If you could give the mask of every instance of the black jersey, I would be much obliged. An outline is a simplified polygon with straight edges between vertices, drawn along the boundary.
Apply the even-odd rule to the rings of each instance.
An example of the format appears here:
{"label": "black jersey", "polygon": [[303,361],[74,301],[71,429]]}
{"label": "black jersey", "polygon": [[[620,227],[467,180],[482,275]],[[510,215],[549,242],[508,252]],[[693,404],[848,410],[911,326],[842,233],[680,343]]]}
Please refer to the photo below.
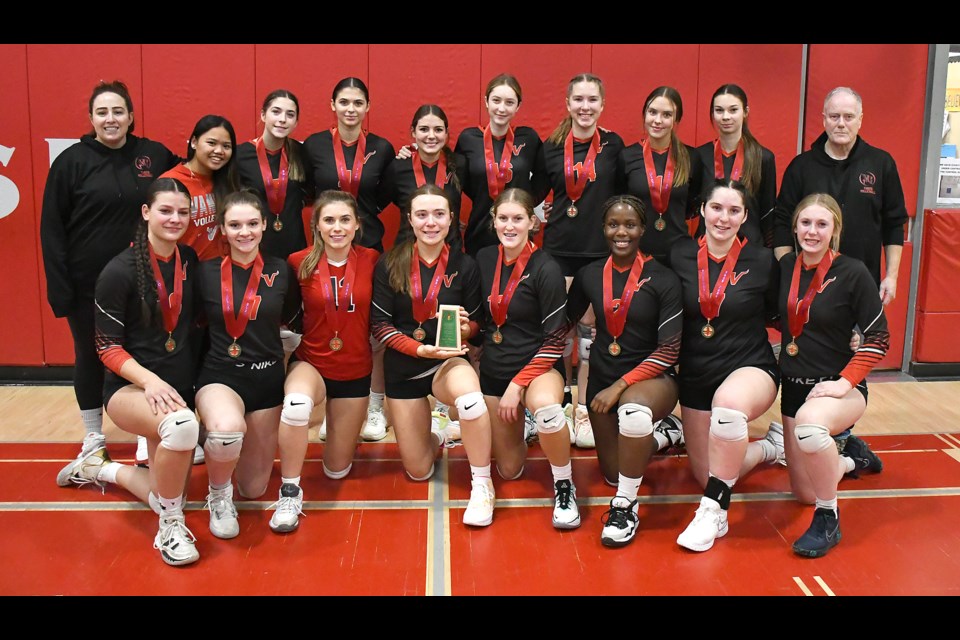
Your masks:
{"label": "black jersey", "polygon": [[[690,168],[687,182],[682,185],[673,185],[666,210],[663,216],[665,228],[658,231],[654,225],[660,216],[653,207],[644,158],[642,144],[638,142],[626,148],[621,155],[618,167],[623,185],[623,191],[639,198],[645,206],[645,231],[640,242],[640,249],[644,254],[651,255],[667,265],[671,247],[683,238],[690,238],[685,219],[697,214],[696,204],[701,188],[702,170],[699,155],[693,147],[686,146],[690,159]],[[667,151],[660,153],[653,151],[652,155],[657,176],[662,178],[666,167]]]}
{"label": "black jersey", "polygon": [[825,147],[827,136],[825,132],[811,146],[810,150],[800,154],[789,164],[784,175],[774,215],[774,246],[794,247],[794,234],[790,227],[795,207],[805,196],[818,192],[827,193],[835,198],[842,208],[844,230],[840,242],[840,253],[864,261],[878,286],[880,282],[881,246],[902,245],[904,241],[904,225],[908,218],[902,187],[895,162],[889,153],[871,146],[859,137],[847,158],[843,160],[835,160],[826,153]]}
{"label": "black jersey", "polygon": [[[276,231],[277,214],[270,210],[255,144],[251,142],[245,142],[237,146],[236,155],[236,164],[240,181],[243,186],[254,190],[261,198],[263,205],[263,213],[267,221],[260,249],[266,254],[286,259],[290,254],[303,249],[307,246],[308,241],[304,234],[303,209],[313,198],[312,173],[308,160],[300,142],[290,139],[303,166],[304,174],[301,180],[288,180],[284,203],[279,215],[282,230]],[[273,178],[279,177],[281,152],[265,154]]]}
{"label": "black jersey", "polygon": [[[676,364],[681,341],[682,311],[679,280],[671,270],[649,257],[645,257],[644,267],[631,301],[623,332],[616,340],[622,351],[615,357],[608,352],[613,339],[608,328],[604,312],[603,275],[606,258],[595,261],[580,269],[575,277],[568,294],[568,318],[571,323],[578,321],[591,304],[596,316],[596,339],[591,347],[589,363],[592,377],[595,371],[604,380],[612,381],[622,377],[629,384],[658,376]],[[616,309],[619,303],[631,271],[612,268],[612,292]]]}
{"label": "black jersey", "polygon": [[[461,183],[463,194],[470,198],[472,207],[464,237],[465,251],[475,257],[481,248],[498,244],[498,239],[490,225],[491,221],[490,210],[493,204],[488,187],[482,128],[472,127],[465,130],[459,135],[455,151],[457,158],[457,173]],[[535,203],[540,203],[549,192],[546,177],[542,171],[534,171],[542,143],[536,131],[529,127],[515,127],[512,157],[508,166],[504,190],[510,188],[520,188],[530,192]],[[494,161],[499,165],[505,143],[505,137],[492,137]]]}
{"label": "black jersey", "polygon": [[[178,389],[192,387],[195,376],[194,363],[189,332],[198,311],[197,298],[197,271],[199,264],[196,253],[188,245],[178,245],[182,267],[182,308],[172,335],[176,347],[171,353],[164,347],[171,335],[163,328],[162,313],[158,306],[155,323],[144,323],[136,272],[136,254],[133,247],[128,247],[108,263],[97,279],[95,297],[95,340],[98,353],[117,347],[124,349],[137,363]],[[172,255],[168,260],[158,259],[158,264],[168,295],[174,292],[175,259]],[[105,387],[125,386],[128,382],[108,368],[105,373]],[[148,285],[154,285],[152,270],[148,270]]]}
{"label": "black jersey", "polygon": [[[601,207],[608,198],[620,192],[617,181],[617,160],[624,147],[622,138],[613,132],[598,127],[600,134],[600,150],[597,154],[594,166],[596,177],[587,182],[580,198],[576,203],[577,214],[574,218],[567,215],[572,199],[567,195],[564,168],[564,143],[558,145],[548,140],[543,143],[540,161],[554,195],[551,213],[544,234],[543,248],[552,254],[561,256],[590,257],[600,257],[609,254],[609,249],[603,235],[601,219],[602,215]],[[573,153],[577,177],[592,142],[592,138],[586,141],[574,140]]]}
{"label": "black jersey", "polygon": [[[414,331],[420,324],[414,319],[411,295],[407,293],[399,293],[390,286],[385,255],[377,264],[374,273],[374,284],[371,311],[371,331],[375,338],[387,346],[384,358],[385,377],[388,382],[400,382],[420,377],[443,361],[416,357],[416,348],[420,343],[411,338]],[[448,261],[438,295],[438,304],[459,305],[469,313],[471,320],[479,322],[482,313],[481,304],[480,277],[476,262],[470,256],[450,249]],[[438,262],[428,265],[420,260],[420,275],[424,293],[428,290]],[[421,326],[427,332],[422,344],[435,344],[438,321],[432,317]]]}
{"label": "black jersey", "polygon": [[[687,384],[708,386],[724,379],[738,368],[749,366],[764,368],[776,365],[766,330],[767,323],[775,318],[778,283],[778,265],[771,250],[746,241],[743,245],[732,273],[717,315],[711,322],[715,333],[710,339],[703,337],[701,331],[707,322],[700,308],[697,256],[700,243],[688,238],[671,248],[670,265],[679,277],[682,287],[684,318],[683,339],[680,354],[680,376]],[[708,256],[709,288],[712,292],[725,262]]]}
{"label": "black jersey", "polygon": [[[490,297],[499,254],[499,245],[482,248],[476,257],[480,272],[483,315],[484,339],[480,368],[484,375],[499,379],[510,379],[525,388],[532,380],[550,370],[563,354],[566,332],[566,299],[564,278],[559,266],[545,251],[539,250],[532,253],[510,301],[505,322],[500,328],[502,339],[501,344],[494,343],[493,334],[497,328],[491,312]],[[502,266],[498,291],[502,295],[516,266],[515,262]]]}
{"label": "black jersey", "polygon": [[[401,220],[400,229],[408,226],[405,219],[409,208],[411,194],[418,188],[413,166],[413,162],[419,162],[426,182],[436,184],[440,160],[430,165],[423,163],[415,150],[411,158],[394,158],[386,169],[381,185],[380,198],[381,207],[393,202],[400,210]],[[449,197],[451,204],[452,221],[446,239],[451,251],[458,253],[463,251],[463,242],[459,224],[459,219],[461,204],[461,190],[456,172],[448,164],[444,186],[440,185]]]}
{"label": "black jersey", "polygon": [[[792,341],[786,308],[794,266],[798,256],[788,253],[780,262],[780,286],[779,301],[782,341],[780,364],[783,375],[792,377],[815,378],[841,375],[853,385],[857,385],[884,356],[889,346],[889,332],[877,286],[866,266],[856,259],[841,254],[835,258],[810,306],[809,320],[795,341],[799,350],[796,356],[787,356],[787,345]],[[802,299],[815,273],[815,269],[805,267],[800,273],[798,297]],[[862,329],[865,338],[856,353],[852,353],[849,346],[852,331],[856,325]]]}
{"label": "black jersey", "polygon": [[[776,202],[777,179],[775,157],[772,151],[761,146],[760,184],[755,192],[749,192],[747,201],[748,217],[741,227],[740,233],[756,246],[773,247],[773,213]],[[716,180],[714,158],[714,142],[712,141],[696,148],[702,170],[701,189]],[[730,178],[737,155],[734,153],[729,155],[721,154],[724,180]],[[698,237],[704,234],[704,226],[701,222],[698,228]],[[699,199],[700,193],[693,194]]]}
{"label": "black jersey", "polygon": [[[389,141],[372,133],[366,133],[366,150],[357,198],[360,217],[363,228],[362,237],[358,239],[358,244],[382,251],[382,240],[384,233],[384,226],[379,217],[383,207],[378,201],[377,193],[387,167],[395,159],[395,149]],[[327,129],[313,134],[304,141],[303,148],[311,166],[315,188],[317,195],[327,189],[341,189],[333,147],[332,130]],[[357,143],[341,143],[347,170],[351,172],[356,156]]]}
{"label": "black jersey", "polygon": [[61,317],[70,314],[79,292],[93,294],[98,274],[110,260],[130,245],[149,186],[160,175],[177,164],[179,159],[160,143],[128,134],[126,142],[120,149],[112,149],[98,142],[93,135],[85,135],[55,159],[48,174],[43,196],[40,235],[47,286],[47,297],[55,315]]}
{"label": "black jersey", "polygon": [[[227,331],[223,313],[221,293],[221,259],[204,261],[200,265],[199,285],[203,306],[209,329],[210,345],[203,362],[203,369],[216,369],[240,367],[262,369],[272,366],[283,366],[284,351],[279,332],[281,325],[296,326],[300,321],[301,300],[300,287],[291,267],[280,257],[263,255],[264,266],[258,285],[256,302],[244,332],[236,342],[242,348],[238,359],[228,356],[228,348],[234,341]],[[242,266],[234,263],[232,267],[234,305],[233,313],[240,309],[253,265]]]}

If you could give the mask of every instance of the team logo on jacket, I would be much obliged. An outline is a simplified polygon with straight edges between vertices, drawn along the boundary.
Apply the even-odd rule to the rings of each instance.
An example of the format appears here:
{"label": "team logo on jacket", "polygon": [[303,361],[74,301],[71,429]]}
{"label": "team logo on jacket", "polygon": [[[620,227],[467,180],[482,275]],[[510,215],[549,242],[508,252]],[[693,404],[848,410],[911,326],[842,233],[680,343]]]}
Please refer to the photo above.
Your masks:
{"label": "team logo on jacket", "polygon": [[451,288],[453,284],[453,281],[458,274],[458,272],[454,272],[453,274],[447,275],[445,274],[443,277],[444,284],[447,289]]}
{"label": "team logo on jacket", "polygon": [[522,143],[519,145],[514,147],[513,150],[513,156],[518,157],[521,151],[526,145],[528,143]]}
{"label": "team logo on jacket", "polygon": [[739,273],[739,274],[734,271],[731,274],[730,281],[730,285],[736,285],[739,280],[745,275],[749,273],[749,269],[746,270]]}
{"label": "team logo on jacket", "polygon": [[876,177],[874,173],[870,172],[865,172],[860,174],[859,181],[862,187],[860,193],[871,195],[875,195],[875,191],[874,186],[876,182]]}
{"label": "team logo on jacket", "polygon": [[265,274],[261,274],[261,276],[268,287],[272,288],[275,279],[279,272],[280,271],[276,271],[269,275]]}
{"label": "team logo on jacket", "polygon": [[152,164],[152,159],[148,156],[138,156],[134,162],[135,167],[138,171],[138,177],[147,178],[153,178],[154,176],[151,170]]}
{"label": "team logo on jacket", "polygon": [[377,152],[378,151],[374,150],[365,155],[363,160],[363,164],[365,165],[369,159],[377,153]]}
{"label": "team logo on jacket", "polygon": [[836,277],[832,277],[824,282],[823,283],[819,288],[818,290],[818,294],[823,293],[827,286],[836,280]]}
{"label": "team logo on jacket", "polygon": [[639,281],[638,282],[634,291],[639,291],[642,286],[646,283],[652,279],[653,278],[649,277],[649,276]]}

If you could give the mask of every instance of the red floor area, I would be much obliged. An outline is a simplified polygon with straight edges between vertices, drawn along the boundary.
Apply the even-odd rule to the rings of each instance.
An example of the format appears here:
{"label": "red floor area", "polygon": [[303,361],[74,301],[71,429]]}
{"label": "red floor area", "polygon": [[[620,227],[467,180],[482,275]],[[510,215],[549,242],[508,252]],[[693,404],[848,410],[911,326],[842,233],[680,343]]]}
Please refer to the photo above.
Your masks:
{"label": "red floor area", "polygon": [[[58,470],[76,451],[76,444],[0,444],[0,594],[342,594],[659,595],[960,595],[960,462],[943,451],[958,448],[933,435],[867,437],[885,461],[884,473],[841,482],[840,507],[843,542],[825,558],[811,561],[794,556],[789,546],[808,526],[813,510],[790,500],[786,469],[766,464],[737,485],[737,495],[764,494],[763,499],[734,502],[730,512],[730,533],[706,553],[696,554],[677,547],[675,539],[692,517],[700,490],[689,477],[685,457],[663,456],[653,459],[641,489],[641,528],[635,542],[622,549],[606,549],[599,543],[600,519],[614,490],[602,481],[592,451],[578,451],[574,463],[583,525],[576,531],[558,532],[551,527],[548,500],[553,491],[548,464],[534,445],[523,478],[510,482],[495,480],[499,504],[492,527],[475,529],[462,526],[463,503],[469,496],[469,470],[462,447],[447,451],[448,499],[430,493],[430,484],[410,482],[403,473],[394,444],[363,444],[349,479],[335,483],[322,475],[322,445],[311,445],[302,481],[308,508],[297,533],[279,537],[268,530],[270,512],[260,509],[274,500],[280,482],[276,476],[261,501],[240,509],[241,534],[234,540],[217,540],[208,532],[206,511],[190,509],[186,521],[198,538],[201,561],[187,568],[169,568],[151,546],[157,519],[119,488],[58,488],[53,481]],[[195,466],[189,495],[195,507],[206,497],[204,467]],[[114,458],[132,457],[133,445],[110,446]],[[314,509],[310,502],[345,503],[342,509]]]}

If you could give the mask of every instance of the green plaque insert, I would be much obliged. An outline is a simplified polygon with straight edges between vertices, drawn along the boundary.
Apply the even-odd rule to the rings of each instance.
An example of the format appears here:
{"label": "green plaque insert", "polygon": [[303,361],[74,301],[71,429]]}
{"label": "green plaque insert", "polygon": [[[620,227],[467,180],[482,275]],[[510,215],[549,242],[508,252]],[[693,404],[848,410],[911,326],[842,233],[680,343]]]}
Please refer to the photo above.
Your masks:
{"label": "green plaque insert", "polygon": [[459,314],[459,306],[453,305],[439,305],[438,314],[438,329],[436,335],[436,347],[442,349],[461,350],[461,338]]}

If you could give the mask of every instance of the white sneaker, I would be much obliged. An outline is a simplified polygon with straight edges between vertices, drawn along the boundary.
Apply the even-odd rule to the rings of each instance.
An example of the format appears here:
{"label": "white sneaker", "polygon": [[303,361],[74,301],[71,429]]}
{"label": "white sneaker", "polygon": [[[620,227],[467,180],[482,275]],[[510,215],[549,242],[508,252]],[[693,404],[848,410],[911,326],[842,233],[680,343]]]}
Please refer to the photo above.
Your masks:
{"label": "white sneaker", "polygon": [[693,551],[702,552],[711,548],[717,538],[723,537],[728,531],[728,516],[727,511],[721,508],[717,502],[709,498],[703,497],[693,520],[683,532],[677,537],[677,544]]}
{"label": "white sneaker", "polygon": [[209,527],[212,534],[220,539],[228,539],[236,537],[239,533],[239,525],[237,511],[233,502],[233,485],[229,484],[226,488],[220,489],[209,488],[206,507],[210,510],[210,522]]}
{"label": "white sneaker", "polygon": [[106,462],[111,460],[105,449],[105,435],[96,433],[87,433],[82,442],[81,450],[77,457],[62,468],[58,473],[56,480],[57,485],[63,487],[69,486],[73,483],[72,476],[75,474],[77,463],[85,459],[93,453],[103,448],[104,452],[102,456]]}
{"label": "white sneaker", "polygon": [[635,536],[639,525],[638,512],[638,500],[632,500],[620,495],[614,497],[611,501],[609,510],[602,517],[602,522],[604,526],[601,533],[601,542],[604,546],[616,548],[629,544]]}
{"label": "white sneaker", "polygon": [[552,519],[553,527],[559,529],[571,529],[578,528],[581,523],[580,516],[576,500],[576,488],[572,481],[564,479],[565,480],[558,480],[555,484],[555,500]]}
{"label": "white sneaker", "polygon": [[777,422],[771,422],[767,433],[765,439],[773,445],[776,451],[776,458],[770,462],[775,462],[783,466],[787,466],[787,462],[785,456],[783,426]]}
{"label": "white sneaker", "polygon": [[654,431],[660,433],[666,438],[669,443],[668,448],[674,447],[681,448],[685,446],[685,442],[681,419],[672,414],[668,414],[654,427]]}
{"label": "white sneaker", "polygon": [[538,436],[536,421],[533,415],[526,407],[524,410],[524,440],[528,442],[536,440]]}
{"label": "white sneaker", "polygon": [[382,408],[371,408],[368,411],[366,420],[361,430],[360,435],[364,441],[378,441],[384,439],[387,434],[387,424]]}
{"label": "white sneaker", "polygon": [[[102,489],[105,487],[105,483],[98,480],[98,476],[102,467],[111,461],[105,448],[99,448],[83,458],[77,458],[66,466],[60,473],[66,476],[67,484],[62,486],[68,486],[74,484],[81,486],[88,484],[94,484]],[[61,479],[58,475],[58,485]]]}
{"label": "white sneaker", "polygon": [[299,486],[289,483],[283,483],[281,487],[278,501],[269,507],[276,509],[269,523],[270,528],[277,533],[286,533],[295,531],[299,524],[298,516],[302,515],[303,493]]}
{"label": "white sneaker", "polygon": [[148,454],[147,438],[143,436],[137,436],[137,444],[135,456],[135,463],[138,467],[147,468],[149,463]]}
{"label": "white sneaker", "polygon": [[492,523],[495,500],[495,494],[492,479],[488,478],[473,479],[470,499],[463,516],[463,523],[472,526],[487,526]]}
{"label": "white sneaker", "polygon": [[320,426],[318,436],[320,441],[326,441],[327,437],[327,427],[326,416]]}
{"label": "white sneaker", "polygon": [[203,464],[205,461],[205,453],[203,447],[198,444],[195,449],[193,457],[193,464],[196,465]]}
{"label": "white sneaker", "polygon": [[570,444],[574,445],[576,441],[576,433],[574,427],[574,409],[572,403],[567,403],[563,408],[566,422],[570,435]]}
{"label": "white sneaker", "polygon": [[448,416],[438,411],[431,412],[431,431],[439,436],[443,447],[448,448],[452,448],[458,445],[461,438],[461,431],[459,422],[450,420]]}
{"label": "white sneaker", "polygon": [[575,435],[575,445],[580,448],[591,449],[596,447],[592,426],[589,419],[589,415],[586,409],[578,405],[575,412],[575,423],[574,427]]}
{"label": "white sneaker", "polygon": [[184,515],[180,514],[160,518],[160,525],[154,541],[154,548],[160,551],[163,561],[172,566],[180,566],[196,562],[200,557],[195,545],[195,536],[185,524]]}

